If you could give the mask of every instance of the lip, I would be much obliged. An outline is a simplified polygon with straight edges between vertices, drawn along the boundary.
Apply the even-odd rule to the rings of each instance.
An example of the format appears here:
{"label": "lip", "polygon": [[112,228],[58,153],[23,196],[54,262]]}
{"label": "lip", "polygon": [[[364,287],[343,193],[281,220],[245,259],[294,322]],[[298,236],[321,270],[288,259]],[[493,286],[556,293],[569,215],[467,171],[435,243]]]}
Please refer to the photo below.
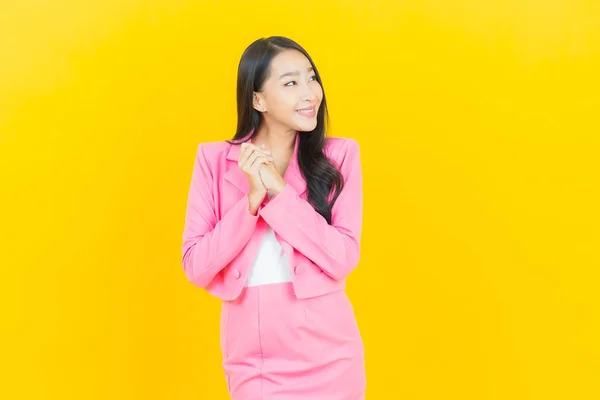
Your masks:
{"label": "lip", "polygon": [[316,107],[312,106],[314,107],[310,107],[302,109],[296,110],[296,111],[298,114],[299,115],[306,118],[310,118],[312,119],[316,117]]}

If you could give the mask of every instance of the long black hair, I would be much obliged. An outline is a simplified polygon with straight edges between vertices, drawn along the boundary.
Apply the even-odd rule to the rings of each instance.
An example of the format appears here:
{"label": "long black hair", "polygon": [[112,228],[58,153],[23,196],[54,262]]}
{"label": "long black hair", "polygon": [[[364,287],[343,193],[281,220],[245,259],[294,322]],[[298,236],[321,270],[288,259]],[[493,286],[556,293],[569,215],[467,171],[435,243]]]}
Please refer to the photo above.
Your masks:
{"label": "long black hair", "polygon": [[[269,74],[269,66],[272,59],[283,51],[290,49],[297,50],[306,56],[314,70],[317,82],[323,87],[320,75],[313,61],[307,52],[296,42],[288,38],[280,36],[272,36],[259,39],[250,44],[243,53],[238,67],[237,86],[237,110],[238,116],[237,129],[232,141],[227,141],[233,145],[242,144],[241,140],[254,130],[253,135],[246,140],[252,139],[258,132],[261,122],[261,114],[253,106],[253,91],[260,91]],[[344,185],[343,175],[324,153],[326,123],[329,123],[325,93],[323,89],[322,101],[317,114],[317,124],[314,130],[299,134],[297,158],[299,168],[307,184],[307,199],[316,211],[320,214],[331,224],[331,210]]]}

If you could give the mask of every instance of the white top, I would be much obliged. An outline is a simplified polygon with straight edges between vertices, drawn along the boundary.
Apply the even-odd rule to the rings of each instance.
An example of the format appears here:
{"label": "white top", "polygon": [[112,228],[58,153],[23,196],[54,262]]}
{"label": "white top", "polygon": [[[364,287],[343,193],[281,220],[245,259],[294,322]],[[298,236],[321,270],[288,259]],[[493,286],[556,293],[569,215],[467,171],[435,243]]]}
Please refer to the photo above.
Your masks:
{"label": "white top", "polygon": [[250,271],[246,286],[256,286],[275,283],[288,282],[292,281],[291,266],[287,256],[281,247],[271,227],[267,227],[267,230],[264,236]]}

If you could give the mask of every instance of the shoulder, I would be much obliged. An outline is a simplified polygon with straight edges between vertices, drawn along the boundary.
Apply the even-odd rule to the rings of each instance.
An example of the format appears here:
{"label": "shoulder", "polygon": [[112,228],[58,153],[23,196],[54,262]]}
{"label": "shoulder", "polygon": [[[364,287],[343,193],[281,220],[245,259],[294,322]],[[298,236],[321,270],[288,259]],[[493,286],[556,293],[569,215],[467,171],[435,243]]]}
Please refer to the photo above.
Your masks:
{"label": "shoulder", "polygon": [[232,145],[224,140],[219,141],[213,141],[201,142],[197,144],[199,150],[200,148],[207,157],[213,154],[222,153],[227,153]]}
{"label": "shoulder", "polygon": [[210,164],[214,162],[227,156],[232,145],[224,140],[219,141],[213,141],[201,142],[197,144],[197,157],[200,157]]}
{"label": "shoulder", "polygon": [[350,156],[350,158],[358,158],[360,151],[358,141],[352,138],[336,137],[327,137],[326,139],[324,151],[329,158],[339,163],[343,162],[346,159]]}

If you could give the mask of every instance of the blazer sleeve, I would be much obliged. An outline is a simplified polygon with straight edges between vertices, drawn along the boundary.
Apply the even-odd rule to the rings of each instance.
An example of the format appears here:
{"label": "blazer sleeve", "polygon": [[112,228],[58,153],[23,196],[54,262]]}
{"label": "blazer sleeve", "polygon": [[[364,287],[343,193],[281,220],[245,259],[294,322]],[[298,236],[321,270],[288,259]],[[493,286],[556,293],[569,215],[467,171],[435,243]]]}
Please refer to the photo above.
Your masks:
{"label": "blazer sleeve", "polygon": [[359,150],[359,146],[356,140],[347,137],[345,141],[345,153],[342,148],[343,159],[340,166],[340,170],[344,178],[345,184],[332,209],[332,215],[331,226],[312,206],[309,202],[301,198],[292,186],[288,184],[258,212],[271,227],[275,231],[292,246],[312,261],[331,277],[336,280],[345,279],[358,264],[360,253],[360,240],[362,228],[362,210],[363,206],[362,183],[362,174]]}
{"label": "blazer sleeve", "polygon": [[248,197],[244,196],[240,199],[217,221],[215,209],[215,197],[212,190],[214,178],[204,155],[202,144],[199,144],[193,168],[191,182],[189,188],[186,210],[182,249],[182,261],[183,269],[189,281],[198,287],[205,288],[212,280],[243,248],[249,240],[255,228],[259,216],[250,214]]}

